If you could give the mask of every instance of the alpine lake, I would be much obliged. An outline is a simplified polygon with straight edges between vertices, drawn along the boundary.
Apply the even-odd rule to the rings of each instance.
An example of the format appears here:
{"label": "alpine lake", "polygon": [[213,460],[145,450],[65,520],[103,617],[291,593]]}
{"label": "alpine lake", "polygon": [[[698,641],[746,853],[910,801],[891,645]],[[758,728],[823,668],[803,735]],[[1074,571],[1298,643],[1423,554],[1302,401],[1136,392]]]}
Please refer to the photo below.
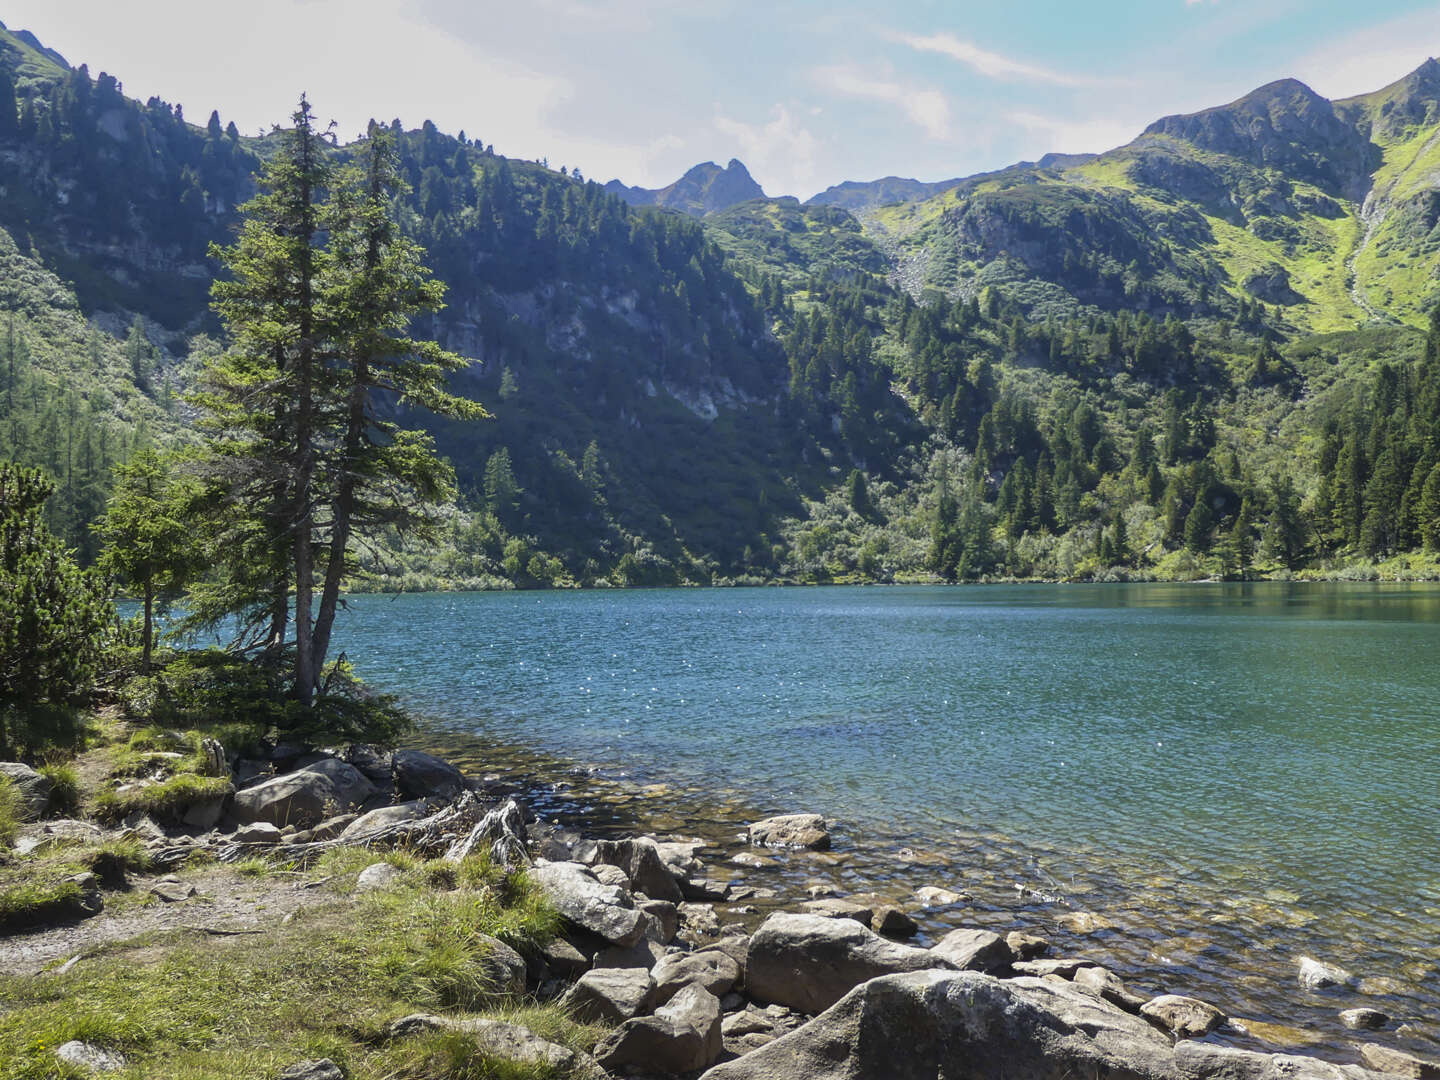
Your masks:
{"label": "alpine lake", "polygon": [[[1440,1035],[1440,585],[1261,583],[631,590],[356,596],[336,637],[364,677],[426,717],[420,741],[471,770],[520,782],[540,817],[588,829],[700,836],[733,853],[747,822],[776,812],[819,812],[832,821],[833,852],[771,855],[757,868],[715,860],[712,874],[761,891],[725,919],[751,919],[816,894],[871,892],[896,899],[920,921],[922,944],[959,925],[1038,932],[1052,939],[1054,955],[1091,957],[1142,991],[1186,993],[1218,1004],[1235,1022],[1213,1038],[1264,1050],[1298,1049],[1355,1059],[1339,1010],[1368,1004],[1392,1016],[1388,1042],[1433,1054]],[[1298,983],[1298,959],[1306,954],[1354,973],[1350,986],[1315,991]],[[922,910],[913,890],[929,884],[964,894],[960,902]]]}

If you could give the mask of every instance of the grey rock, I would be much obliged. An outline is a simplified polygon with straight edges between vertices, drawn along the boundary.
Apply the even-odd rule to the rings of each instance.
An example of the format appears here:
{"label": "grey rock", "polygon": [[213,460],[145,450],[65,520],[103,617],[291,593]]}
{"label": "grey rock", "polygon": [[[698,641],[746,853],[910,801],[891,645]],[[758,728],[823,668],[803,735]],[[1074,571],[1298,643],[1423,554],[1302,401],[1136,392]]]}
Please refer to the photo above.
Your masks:
{"label": "grey rock", "polygon": [[737,988],[744,986],[747,966],[750,936],[738,927],[727,927],[726,932],[716,939],[709,941],[704,947],[704,951],[718,951],[723,952],[735,961],[739,973]]}
{"label": "grey rock", "polygon": [[1301,956],[1299,960],[1298,978],[1302,985],[1312,989],[1349,985],[1353,980],[1352,973],[1335,965],[1326,963],[1307,956]]}
{"label": "grey rock", "polygon": [[688,1073],[707,1067],[719,1057],[723,1049],[720,1006],[717,998],[701,987],[693,984],[684,987],[653,1015],[629,1019],[597,1047],[596,1058],[603,1067],[613,1070],[629,1066],[643,1066],[646,1070],[670,1074]]}
{"label": "grey rock", "polygon": [[252,822],[236,829],[231,838],[236,843],[264,845],[274,845],[279,843],[282,838],[281,830],[273,824],[266,822]]}
{"label": "grey rock", "polygon": [[184,902],[197,894],[197,889],[193,884],[182,882],[172,877],[159,880],[150,887],[150,894],[167,903]]}
{"label": "grey rock", "polygon": [[593,969],[584,973],[563,997],[562,1002],[571,1013],[581,1020],[617,1024],[648,1011],[654,1001],[655,983],[649,971],[638,968],[622,969]]}
{"label": "grey rock", "polygon": [[1358,1045],[1358,1049],[1366,1065],[1379,1072],[1391,1075],[1406,1077],[1412,1080],[1440,1080],[1440,1064],[1397,1050],[1377,1044],[1366,1043]]}
{"label": "grey rock", "polygon": [[656,1004],[665,1004],[683,987],[690,984],[700,985],[718,998],[729,992],[740,980],[740,967],[732,957],[719,949],[708,949],[697,952],[671,954],[661,959],[651,971],[656,987]]}
{"label": "grey rock", "polygon": [[668,944],[674,940],[679,928],[678,908],[676,904],[665,900],[646,899],[637,901],[637,907],[651,919],[646,934],[662,944]]}
{"label": "grey rock", "polygon": [[609,946],[598,950],[594,956],[592,966],[598,968],[640,968],[649,971],[666,955],[667,948],[651,937],[646,936],[629,947]]}
{"label": "grey rock", "polygon": [[919,928],[914,919],[896,905],[882,905],[872,914],[871,927],[878,933],[892,937],[910,937],[918,933]]}
{"label": "grey rock", "polygon": [[546,1068],[562,1075],[580,1080],[604,1080],[604,1073],[590,1056],[548,1041],[521,1025],[484,1018],[453,1019],[446,1027],[470,1037],[481,1052],[489,1056],[521,1064]]}
{"label": "grey rock", "polygon": [[928,950],[892,943],[852,920],[805,914],[778,913],[769,917],[751,938],[747,954],[746,985],[753,1000],[784,1005],[808,1013],[819,1013],[836,1002],[856,985],[880,976],[929,968],[952,968],[951,963]]}
{"label": "grey rock", "polygon": [[525,992],[527,968],[525,959],[513,948],[496,938],[481,934],[480,939],[486,951],[480,965],[489,983],[493,986],[496,992],[518,996]]}
{"label": "grey rock", "polygon": [[1105,1000],[1129,1012],[1139,1014],[1147,999],[1130,991],[1119,977],[1104,967],[1081,967],[1075,972],[1073,980],[1076,985],[1093,990]]}
{"label": "grey rock", "polygon": [[754,852],[742,851],[732,856],[729,861],[734,865],[753,870],[774,868],[781,864],[772,857],[760,855]]}
{"label": "grey rock", "polygon": [[613,944],[626,947],[636,944],[643,936],[648,921],[646,916],[636,908],[632,897],[621,889],[601,884],[588,868],[578,863],[555,862],[537,865],[529,872],[531,880],[544,892],[559,913],[572,924],[602,937]]}
{"label": "grey rock", "polygon": [[1141,1016],[1163,1027],[1179,1038],[1197,1038],[1205,1035],[1222,1025],[1226,1019],[1225,1013],[1214,1006],[1194,998],[1180,995],[1166,994],[1149,1000],[1138,1010]]}
{"label": "grey rock", "polygon": [[749,1008],[724,1017],[722,1021],[722,1034],[727,1038],[756,1033],[768,1033],[775,1029],[775,1019],[758,1010]]}
{"label": "grey rock", "polygon": [[950,932],[932,948],[932,952],[948,961],[958,970],[974,970],[992,972],[1008,967],[1014,958],[1010,946],[999,935],[982,929],[960,928]]}
{"label": "grey rock", "polygon": [[375,784],[391,783],[392,778],[392,754],[370,744],[354,744],[344,748],[340,755],[342,760],[356,768]]}
{"label": "grey rock", "polygon": [[348,826],[358,819],[359,815],[350,812],[326,819],[309,830],[309,842],[319,842],[340,837]]}
{"label": "grey rock", "polygon": [[204,831],[212,830],[220,821],[228,796],[219,797],[201,800],[191,804],[186,808],[180,819],[183,825]]}
{"label": "grey rock", "polygon": [[540,948],[541,956],[548,968],[557,975],[570,978],[578,977],[590,967],[590,959],[564,938],[556,937]]}
{"label": "grey rock", "polygon": [[1094,961],[1080,958],[1046,958],[1037,960],[1013,962],[1012,967],[1017,974],[1041,978],[1051,974],[1068,980],[1073,979],[1077,971],[1084,967],[1098,966]]}
{"label": "grey rock", "polygon": [[712,902],[728,899],[731,887],[728,882],[709,878],[687,878],[681,880],[679,884],[684,900]]}
{"label": "grey rock", "polygon": [[404,872],[389,862],[379,861],[369,865],[362,870],[356,879],[355,888],[357,892],[364,892],[382,889],[387,887]]}
{"label": "grey rock", "polygon": [[426,815],[427,806],[424,800],[413,801],[382,807],[368,812],[353,819],[339,834],[340,838],[346,840],[361,837],[381,830],[390,826],[418,819]]}
{"label": "grey rock", "polygon": [[1041,937],[1019,931],[1011,931],[1006,935],[1005,940],[1015,958],[1026,961],[1042,957],[1049,951],[1050,945],[1048,941]]}
{"label": "grey rock", "polygon": [[352,766],[333,758],[326,758],[303,769],[264,780],[240,791],[234,797],[231,813],[241,823],[264,821],[279,826],[293,824],[302,828],[311,826],[339,812],[350,812],[375,793],[375,787],[366,777]]}
{"label": "grey rock", "polygon": [[842,898],[824,898],[802,902],[799,906],[802,912],[832,918],[848,918],[867,926],[871,924],[874,911],[872,906],[858,903]]}
{"label": "grey rock", "polygon": [[102,912],[104,908],[104,903],[101,891],[100,881],[95,873],[87,871],[65,879],[78,885],[81,891],[81,897],[79,901],[79,907],[83,916],[88,917],[96,915]]}
{"label": "grey rock", "polygon": [[0,778],[8,779],[13,785],[19,797],[22,808],[23,820],[32,820],[40,818],[47,811],[53,785],[49,779],[29,766],[19,762],[0,762]]}
{"label": "grey rock", "polygon": [[701,943],[709,939],[720,935],[722,928],[712,904],[694,903],[685,902],[678,905],[677,911],[681,927],[680,936],[691,943]]}
{"label": "grey rock", "polygon": [[627,891],[631,889],[631,880],[629,876],[624,870],[617,866],[600,863],[590,864],[590,870],[598,881],[605,885],[613,886]]}
{"label": "grey rock", "polygon": [[277,1080],[345,1080],[345,1073],[337,1063],[329,1058],[302,1061],[287,1067],[278,1074]]}
{"label": "grey rock", "polygon": [[436,796],[452,799],[466,789],[465,779],[462,773],[452,765],[433,755],[414,750],[399,750],[393,754],[393,774],[396,790],[403,796],[414,799]]}
{"label": "grey rock", "polygon": [[55,1055],[62,1062],[85,1071],[98,1073],[120,1071],[126,1067],[127,1061],[122,1053],[73,1039],[56,1048]]}
{"label": "grey rock", "polygon": [[1374,1030],[1384,1028],[1390,1021],[1390,1017],[1381,1011],[1366,1007],[1343,1010],[1339,1015],[1342,1022],[1346,1027],[1353,1029],[1365,1029]]}
{"label": "grey rock", "polygon": [[615,841],[598,841],[595,846],[595,862],[619,867],[629,876],[632,888],[650,898],[678,903],[684,898],[675,876],[667,867],[658,845],[651,839],[642,837]]}
{"label": "grey rock", "polygon": [[825,850],[830,847],[831,839],[824,817],[816,814],[791,814],[772,817],[751,824],[748,831],[750,843],[761,846],[798,849]]}

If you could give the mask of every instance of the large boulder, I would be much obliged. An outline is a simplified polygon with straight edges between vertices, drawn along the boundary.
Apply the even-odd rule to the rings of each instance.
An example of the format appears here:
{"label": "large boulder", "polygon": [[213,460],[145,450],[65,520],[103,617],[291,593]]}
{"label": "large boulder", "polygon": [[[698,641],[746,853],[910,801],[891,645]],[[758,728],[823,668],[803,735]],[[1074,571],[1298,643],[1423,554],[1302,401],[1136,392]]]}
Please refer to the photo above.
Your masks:
{"label": "large boulder", "polygon": [[875,977],[930,968],[954,969],[952,963],[929,950],[893,943],[854,921],[809,914],[776,913],[768,918],[751,938],[747,954],[746,985],[753,1000],[784,1005],[806,1013],[818,1013],[831,1006],[855,986]]}
{"label": "large boulder", "polygon": [[394,752],[392,765],[395,787],[400,794],[413,800],[434,796],[450,799],[458,795],[466,789],[465,777],[456,767],[435,756],[417,750],[402,750]]}
{"label": "large boulder", "polygon": [[352,811],[376,792],[375,787],[359,770],[335,758],[325,758],[302,769],[266,780],[238,792],[233,799],[231,813],[240,824],[263,821],[279,826],[292,825],[306,829],[338,813]]}
{"label": "large boulder", "polygon": [[48,807],[52,786],[51,780],[26,764],[15,762],[0,762],[0,780],[7,779],[12,783],[18,795],[24,820],[33,820],[43,816]]}
{"label": "large boulder", "polygon": [[648,970],[637,968],[597,968],[584,973],[563,996],[562,1003],[578,1020],[617,1024],[648,1011],[654,1003],[655,981]]}
{"label": "large boulder", "polygon": [[595,863],[618,867],[629,877],[632,888],[652,899],[669,901],[677,904],[684,899],[676,879],[666,864],[655,841],[648,838],[635,838],[616,841],[599,840],[595,843]]}
{"label": "large boulder", "polygon": [[363,814],[351,821],[339,834],[341,839],[347,840],[359,838],[382,830],[390,826],[422,818],[426,814],[427,806],[424,800],[417,799],[412,801],[378,808]]}
{"label": "large boulder", "polygon": [[958,970],[973,970],[992,972],[1008,967],[1014,958],[1009,944],[997,934],[982,929],[960,928],[950,932],[930,951],[948,961]]}
{"label": "large boulder", "polygon": [[596,1047],[596,1059],[605,1068],[614,1071],[627,1066],[641,1066],[648,1072],[675,1074],[695,1072],[713,1063],[723,1050],[720,1003],[716,997],[701,987],[693,984],[685,987],[652,1015],[628,1020]]}
{"label": "large boulder", "polygon": [[636,908],[633,898],[621,888],[601,884],[588,868],[578,863],[554,862],[537,865],[528,875],[541,889],[562,917],[575,926],[600,936],[615,945],[628,948],[641,940],[649,921],[648,917]]}
{"label": "large boulder", "polygon": [[605,1074],[588,1055],[545,1040],[524,1026],[487,1018],[463,1018],[420,1013],[411,1014],[391,1022],[385,1030],[388,1039],[408,1038],[429,1031],[451,1031],[468,1036],[482,1054],[538,1069],[548,1076],[554,1074],[586,1080],[605,1080]]}
{"label": "large boulder", "polygon": [[823,850],[830,848],[831,839],[823,816],[816,814],[792,814],[775,816],[749,825],[749,841],[759,846],[798,849]]}
{"label": "large boulder", "polygon": [[1147,1001],[1139,1010],[1141,1016],[1166,1029],[1179,1038],[1198,1038],[1210,1033],[1225,1022],[1226,1015],[1214,1006],[1197,999],[1180,995],[1166,994]]}
{"label": "large boulder", "polygon": [[702,986],[718,998],[729,992],[741,979],[740,965],[729,955],[719,949],[708,949],[699,952],[670,954],[660,960],[651,973],[656,984],[656,1004],[665,1004],[686,985],[694,984]]}
{"label": "large boulder", "polygon": [[1173,1048],[1171,1039],[1156,1028],[1085,991],[1062,982],[1029,978],[1003,981],[979,972],[924,971],[879,978],[858,986],[820,1017],[779,1039],[705,1073],[703,1080],[892,1080],[991,1080],[999,1076],[1043,1080],[1104,1077],[1114,1080],[1377,1080],[1376,1075],[1352,1066],[1334,1066],[1307,1058],[1274,1056],[1189,1043]]}

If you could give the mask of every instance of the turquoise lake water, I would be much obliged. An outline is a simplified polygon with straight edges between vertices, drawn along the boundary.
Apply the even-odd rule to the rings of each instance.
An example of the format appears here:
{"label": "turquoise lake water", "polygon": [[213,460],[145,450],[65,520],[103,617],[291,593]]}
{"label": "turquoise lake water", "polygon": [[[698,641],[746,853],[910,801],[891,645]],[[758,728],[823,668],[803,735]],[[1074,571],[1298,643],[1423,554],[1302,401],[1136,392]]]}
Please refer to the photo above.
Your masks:
{"label": "turquoise lake water", "polygon": [[[341,631],[344,648],[370,682],[399,694],[442,726],[538,748],[647,781],[740,792],[759,810],[813,810],[838,820],[845,835],[936,850],[958,864],[967,850],[1010,851],[1015,866],[1072,894],[1071,906],[1111,914],[1127,931],[1108,943],[1139,969],[1167,961],[1257,1018],[1314,1022],[1360,1000],[1313,1000],[1293,988],[1294,956],[1312,951],[1370,978],[1367,993],[1417,1022],[1415,1039],[1428,1034],[1440,996],[1440,816],[1440,586],[1321,584],[1137,585],[658,590],[357,597]],[[1246,978],[1227,977],[1243,951]]]}

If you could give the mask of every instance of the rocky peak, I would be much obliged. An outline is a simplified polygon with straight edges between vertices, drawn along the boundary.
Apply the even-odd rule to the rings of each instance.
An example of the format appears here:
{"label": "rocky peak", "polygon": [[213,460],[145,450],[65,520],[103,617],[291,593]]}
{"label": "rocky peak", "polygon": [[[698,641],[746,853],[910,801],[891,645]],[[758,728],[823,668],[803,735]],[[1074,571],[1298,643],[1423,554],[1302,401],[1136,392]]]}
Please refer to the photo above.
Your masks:
{"label": "rocky peak", "polygon": [[726,209],[739,203],[765,197],[763,190],[751,176],[743,163],[733,157],[723,169],[714,162],[706,162],[693,166],[678,180],[664,188],[654,189],[628,187],[615,179],[606,185],[606,190],[618,195],[632,205],[655,205],[700,216]]}
{"label": "rocky peak", "polygon": [[1392,140],[1405,139],[1417,129],[1440,123],[1440,63],[1431,57],[1405,77],[1375,93],[1335,103],[1338,110],[1350,117],[1363,129],[1369,126],[1377,138]]}
{"label": "rocky peak", "polygon": [[1367,185],[1367,177],[1378,161],[1367,137],[1338,115],[1332,103],[1296,79],[1283,79],[1267,84],[1231,103],[1192,114],[1165,117],[1146,128],[1143,136],[1167,136],[1185,141],[1205,150],[1228,155],[1261,167],[1281,170],[1336,194],[1356,199]]}

